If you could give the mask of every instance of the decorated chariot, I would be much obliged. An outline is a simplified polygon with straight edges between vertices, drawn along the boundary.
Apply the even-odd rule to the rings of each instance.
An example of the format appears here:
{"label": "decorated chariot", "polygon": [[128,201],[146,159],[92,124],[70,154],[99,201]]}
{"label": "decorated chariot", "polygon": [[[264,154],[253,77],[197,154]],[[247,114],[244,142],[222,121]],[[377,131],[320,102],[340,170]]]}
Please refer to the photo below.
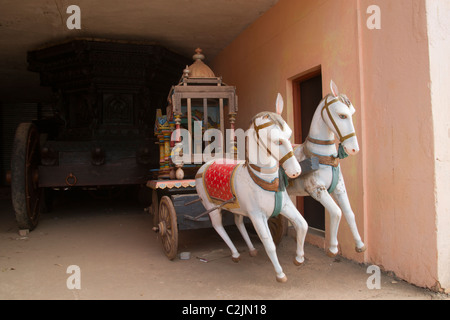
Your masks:
{"label": "decorated chariot", "polygon": [[[205,58],[200,48],[193,57],[194,62],[185,68],[178,84],[173,86],[168,97],[168,105],[164,116],[162,110],[157,111],[155,127],[155,135],[158,139],[160,155],[160,164],[159,169],[153,170],[153,179],[147,182],[147,186],[152,189],[152,204],[150,208],[154,218],[154,231],[158,233],[163,245],[163,249],[168,258],[172,260],[177,256],[178,246],[178,232],[182,230],[208,228],[213,227],[208,214],[212,211],[205,208],[199,198],[196,188],[196,174],[201,166],[206,162],[204,152],[210,144],[214,143],[213,153],[219,153],[230,158],[236,158],[237,154],[236,142],[234,137],[236,116],[238,111],[238,100],[235,87],[226,84],[203,62]],[[280,216],[270,220],[270,227],[274,240],[278,243],[286,232],[287,221]],[[219,132],[220,141],[211,141],[203,138],[211,128]],[[234,224],[234,215],[226,212],[223,216],[223,222],[225,226]],[[181,153],[184,161],[175,157]],[[180,153],[182,142],[185,146]],[[181,131],[186,133],[182,138]],[[227,203],[221,206],[226,207]]]}

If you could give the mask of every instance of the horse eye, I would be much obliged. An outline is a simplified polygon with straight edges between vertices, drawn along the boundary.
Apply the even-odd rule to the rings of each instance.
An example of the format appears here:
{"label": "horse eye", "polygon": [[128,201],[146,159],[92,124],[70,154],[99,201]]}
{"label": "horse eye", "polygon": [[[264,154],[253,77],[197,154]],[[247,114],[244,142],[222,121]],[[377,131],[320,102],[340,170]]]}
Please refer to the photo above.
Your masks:
{"label": "horse eye", "polygon": [[340,117],[339,118],[344,120],[347,119],[347,116],[342,114],[338,116]]}
{"label": "horse eye", "polygon": [[278,145],[282,145],[283,143],[281,140],[277,141],[276,145],[277,144]]}

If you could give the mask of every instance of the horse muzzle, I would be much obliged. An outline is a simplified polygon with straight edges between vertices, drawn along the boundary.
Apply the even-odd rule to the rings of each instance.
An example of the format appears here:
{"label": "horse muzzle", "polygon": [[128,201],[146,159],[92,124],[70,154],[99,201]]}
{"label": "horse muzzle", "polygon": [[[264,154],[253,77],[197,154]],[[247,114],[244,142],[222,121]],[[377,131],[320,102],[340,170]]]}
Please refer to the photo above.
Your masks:
{"label": "horse muzzle", "polygon": [[301,172],[301,168],[299,163],[295,157],[293,153],[292,152],[292,156],[286,159],[281,163],[280,161],[280,163],[288,177],[292,179],[294,179],[300,176]]}
{"label": "horse muzzle", "polygon": [[343,146],[345,151],[348,155],[356,155],[360,150],[357,138],[354,136],[347,140],[342,143]]}

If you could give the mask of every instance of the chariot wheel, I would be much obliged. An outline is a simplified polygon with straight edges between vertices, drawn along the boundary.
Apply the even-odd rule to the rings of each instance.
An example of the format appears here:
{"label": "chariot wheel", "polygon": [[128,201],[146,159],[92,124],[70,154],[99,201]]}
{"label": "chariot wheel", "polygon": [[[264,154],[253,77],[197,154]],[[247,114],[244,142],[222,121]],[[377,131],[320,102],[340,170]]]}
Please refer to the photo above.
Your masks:
{"label": "chariot wheel", "polygon": [[12,202],[15,212],[17,222],[20,229],[27,229],[31,230],[36,227],[40,214],[41,200],[43,196],[43,189],[39,187],[39,181],[38,166],[40,163],[40,136],[37,127],[31,123],[21,123],[16,130],[11,157],[11,188]]}
{"label": "chariot wheel", "polygon": [[287,220],[284,216],[280,215],[279,215],[275,218],[270,218],[268,221],[269,230],[270,230],[274,242],[277,246],[279,244],[286,233],[287,232],[288,224]]}
{"label": "chariot wheel", "polygon": [[172,260],[176,257],[178,249],[178,233],[177,218],[175,209],[172,202],[171,198],[167,196],[163,196],[160,202],[158,215],[159,219],[158,226],[158,231],[160,236],[164,251],[169,260]]}

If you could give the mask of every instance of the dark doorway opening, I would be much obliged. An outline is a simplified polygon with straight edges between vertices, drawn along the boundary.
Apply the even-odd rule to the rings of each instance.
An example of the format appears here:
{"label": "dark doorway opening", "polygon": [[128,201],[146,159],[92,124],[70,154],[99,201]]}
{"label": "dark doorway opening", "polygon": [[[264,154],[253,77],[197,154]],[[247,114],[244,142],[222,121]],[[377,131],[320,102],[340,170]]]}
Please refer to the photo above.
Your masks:
{"label": "dark doorway opening", "polygon": [[[322,98],[322,82],[321,69],[318,68],[298,78],[293,81],[294,107],[295,128],[294,132],[296,144],[302,144],[305,140],[309,133],[311,122],[315,111]],[[323,231],[325,231],[325,210],[323,206],[311,197],[297,197],[297,207],[308,223],[309,227]]]}

